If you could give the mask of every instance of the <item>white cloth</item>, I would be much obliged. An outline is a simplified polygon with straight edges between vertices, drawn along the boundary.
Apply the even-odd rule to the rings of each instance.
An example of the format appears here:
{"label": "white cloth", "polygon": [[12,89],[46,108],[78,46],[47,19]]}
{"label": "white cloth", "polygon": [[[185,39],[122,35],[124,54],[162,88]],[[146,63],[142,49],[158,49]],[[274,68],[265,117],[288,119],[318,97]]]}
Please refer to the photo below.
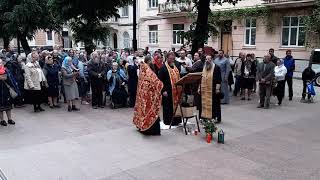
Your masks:
{"label": "white cloth", "polygon": [[285,66],[283,65],[279,65],[281,66],[276,66],[274,71],[275,73],[276,80],[279,81],[285,80],[285,77],[287,73],[287,70]]}

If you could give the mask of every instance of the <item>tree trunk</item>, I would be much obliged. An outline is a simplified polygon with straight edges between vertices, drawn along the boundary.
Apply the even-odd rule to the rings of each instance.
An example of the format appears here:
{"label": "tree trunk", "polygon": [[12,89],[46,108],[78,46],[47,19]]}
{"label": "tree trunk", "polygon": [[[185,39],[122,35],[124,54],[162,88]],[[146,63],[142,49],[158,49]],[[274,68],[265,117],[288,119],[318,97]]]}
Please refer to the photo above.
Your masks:
{"label": "tree trunk", "polygon": [[25,35],[21,34],[19,35],[21,44],[23,49],[24,49],[25,54],[28,55],[30,52],[31,54],[31,49],[28,43],[27,38]]}
{"label": "tree trunk", "polygon": [[192,53],[193,55],[196,51],[197,53],[198,48],[203,48],[205,42],[208,37],[208,17],[210,9],[210,0],[199,0],[197,9],[198,11],[197,21],[196,24],[196,28],[193,35],[192,44]]}
{"label": "tree trunk", "polygon": [[4,49],[8,50],[7,49],[9,48],[10,40],[9,38],[4,37],[3,39]]}
{"label": "tree trunk", "polygon": [[85,50],[86,50],[88,56],[90,57],[90,56],[93,51],[94,48],[95,50],[95,46],[96,47],[92,41],[91,42],[87,41],[89,42],[84,42],[85,46]]}

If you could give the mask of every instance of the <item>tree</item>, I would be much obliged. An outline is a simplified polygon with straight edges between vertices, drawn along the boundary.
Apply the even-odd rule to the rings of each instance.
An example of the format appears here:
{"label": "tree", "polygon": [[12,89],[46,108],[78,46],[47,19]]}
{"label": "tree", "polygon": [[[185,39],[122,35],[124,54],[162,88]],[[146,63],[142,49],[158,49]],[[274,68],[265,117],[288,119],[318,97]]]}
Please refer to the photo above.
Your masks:
{"label": "tree", "polygon": [[[196,9],[197,20],[196,21],[192,26],[191,30],[183,35],[185,37],[191,41],[192,41],[192,54],[195,53],[201,46],[203,49],[205,43],[209,36],[209,32],[216,33],[219,31],[215,28],[216,24],[210,25],[208,22],[208,18],[211,12],[210,5],[211,2],[214,5],[221,5],[224,3],[229,3],[235,5],[239,0],[191,0],[194,4],[194,8],[192,9]],[[174,0],[172,0],[173,3]]]}
{"label": "tree", "polygon": [[114,17],[119,17],[118,10],[117,8],[122,7],[129,4],[133,0],[111,0],[113,1],[105,0],[92,0],[88,1],[74,0],[51,0],[50,7],[55,13],[55,16],[63,22],[68,23],[73,31],[73,36],[76,42],[82,42],[85,44],[85,48],[89,55],[95,47],[94,41],[106,41],[109,32],[107,27],[100,23]]}
{"label": "tree", "polygon": [[1,30],[4,34],[1,36],[9,39],[15,37],[19,38],[21,41],[21,45],[26,53],[32,52],[28,43],[28,39],[32,39],[35,33],[39,30],[59,30],[61,26],[60,24],[56,23],[55,19],[50,11],[48,7],[48,0],[0,0],[0,12],[3,16],[1,18],[2,23]]}

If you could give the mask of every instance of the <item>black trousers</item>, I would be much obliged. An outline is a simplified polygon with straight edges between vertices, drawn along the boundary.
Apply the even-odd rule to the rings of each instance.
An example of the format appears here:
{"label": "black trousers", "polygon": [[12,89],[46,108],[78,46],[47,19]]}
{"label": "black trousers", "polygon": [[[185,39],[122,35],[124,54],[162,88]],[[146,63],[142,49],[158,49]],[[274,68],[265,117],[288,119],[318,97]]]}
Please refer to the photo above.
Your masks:
{"label": "black trousers", "polygon": [[103,83],[102,85],[97,83],[91,83],[92,95],[92,106],[102,106],[103,104]]}
{"label": "black trousers", "polygon": [[289,98],[292,98],[293,96],[293,82],[292,77],[287,76],[286,75],[285,80],[288,86],[289,96]]}
{"label": "black trousers", "polygon": [[283,80],[282,81],[278,81],[277,84],[277,86],[275,90],[275,93],[277,97],[279,105],[280,103],[281,105],[284,96],[285,90],[285,82],[287,81]]}

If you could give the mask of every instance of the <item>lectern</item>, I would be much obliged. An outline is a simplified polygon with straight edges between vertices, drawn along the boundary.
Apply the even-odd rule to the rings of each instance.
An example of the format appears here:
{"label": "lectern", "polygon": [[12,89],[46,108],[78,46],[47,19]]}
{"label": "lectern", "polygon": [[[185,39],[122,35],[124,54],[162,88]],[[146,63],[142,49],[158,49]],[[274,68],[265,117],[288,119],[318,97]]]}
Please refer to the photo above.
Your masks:
{"label": "lectern", "polygon": [[199,73],[190,73],[185,76],[178,81],[175,85],[177,88],[178,89],[181,87],[182,92],[180,93],[179,98],[178,105],[175,107],[174,114],[171,121],[169,129],[171,129],[172,124],[175,116],[177,113],[179,107],[183,124],[183,127],[187,136],[188,133],[186,127],[188,119],[195,117],[196,119],[197,126],[199,133],[200,131],[198,116],[196,115],[188,115],[186,116],[182,109],[182,107],[181,105],[183,101],[183,93],[185,89],[186,85],[190,85],[199,84],[200,87],[201,83],[202,74],[201,72]]}

